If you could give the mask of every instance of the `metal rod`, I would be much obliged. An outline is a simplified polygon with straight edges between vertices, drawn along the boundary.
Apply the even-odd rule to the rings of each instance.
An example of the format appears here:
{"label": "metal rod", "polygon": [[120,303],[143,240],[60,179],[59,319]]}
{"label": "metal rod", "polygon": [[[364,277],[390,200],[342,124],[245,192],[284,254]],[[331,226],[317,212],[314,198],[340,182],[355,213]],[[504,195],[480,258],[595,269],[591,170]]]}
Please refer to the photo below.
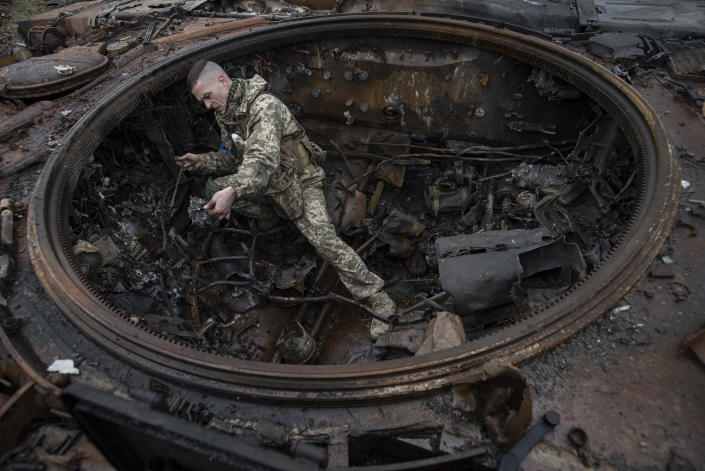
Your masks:
{"label": "metal rod", "polygon": [[199,293],[200,292],[219,286],[250,286],[256,283],[255,281],[240,281],[218,280],[220,281],[215,281],[208,284],[197,289]]}
{"label": "metal rod", "polygon": [[332,140],[328,141],[335,147],[337,151],[341,156],[343,160],[347,170],[351,178],[354,178],[354,176],[351,165],[345,154],[342,150],[338,145],[337,143]]}
{"label": "metal rod", "polygon": [[170,213],[171,215],[175,201],[176,196],[178,191],[179,185],[180,180],[183,172],[183,167],[179,167],[179,173],[177,177],[177,179],[174,190],[169,207]]}
{"label": "metal rod", "polygon": [[216,257],[197,262],[202,265],[221,262],[225,261],[244,260],[249,260],[250,257],[245,255],[239,255],[235,256],[228,256]]}
{"label": "metal rod", "polygon": [[251,13],[240,13],[230,12],[226,13],[216,12],[209,12],[195,11],[190,14],[193,16],[208,18],[231,18],[244,19],[253,18],[258,16],[270,21],[290,20],[300,17],[297,15],[291,15],[293,16],[284,15],[266,14],[268,15],[260,14],[255,12]]}
{"label": "metal rod", "polygon": [[[324,306],[319,313],[315,323],[311,330],[310,335],[315,339],[319,335],[325,320],[332,309],[333,305],[333,302],[327,302]],[[338,282],[334,288],[337,288]]]}
{"label": "metal rod", "polygon": [[[422,307],[428,304],[428,301],[436,301],[448,295],[449,294],[444,291],[437,294],[430,298],[425,299],[422,301],[395,314],[394,316],[399,317],[409,313]],[[400,322],[396,325],[405,325]]]}
{"label": "metal rod", "polygon": [[269,295],[268,297],[271,301],[296,304],[307,303],[317,303],[335,300],[353,305],[367,312],[374,317],[382,321],[387,322],[388,320],[386,317],[378,313],[369,307],[355,300],[334,293],[330,293],[321,296],[301,297],[295,297],[275,296]]}

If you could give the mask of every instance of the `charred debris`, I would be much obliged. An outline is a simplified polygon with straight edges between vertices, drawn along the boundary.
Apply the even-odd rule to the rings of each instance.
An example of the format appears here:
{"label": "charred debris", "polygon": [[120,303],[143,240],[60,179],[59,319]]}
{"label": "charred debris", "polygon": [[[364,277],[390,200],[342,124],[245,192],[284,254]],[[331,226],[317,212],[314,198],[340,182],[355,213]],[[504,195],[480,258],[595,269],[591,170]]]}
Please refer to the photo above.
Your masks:
{"label": "charred debris", "polygon": [[[111,133],[94,154],[77,184],[70,220],[77,268],[120,315],[158,334],[194,347],[253,361],[332,363],[366,362],[414,355],[437,312],[448,311],[460,316],[458,338],[465,341],[525,317],[565,293],[600,266],[620,240],[637,205],[640,192],[640,174],[625,136],[610,116],[571,87],[543,71],[526,66],[519,83],[554,110],[582,100],[581,113],[566,115],[564,123],[535,125],[515,116],[506,119],[507,132],[520,137],[503,143],[491,138],[459,139],[432,127],[414,129],[411,110],[393,101],[379,107],[380,121],[358,119],[365,103],[347,103],[343,119],[329,117],[325,103],[316,111],[295,99],[296,76],[312,81],[302,93],[316,100],[317,81],[331,80],[331,71],[316,80],[303,62],[275,58],[311,53],[298,45],[298,51],[280,50],[267,57],[255,56],[244,66],[228,66],[233,76],[261,73],[298,116],[313,138],[328,150],[326,192],[329,213],[340,234],[386,282],[401,311],[392,320],[392,331],[372,345],[364,333],[373,310],[353,301],[292,224],[284,220],[256,221],[237,216],[224,224],[211,219],[199,208],[205,179],[179,172],[173,157],[187,151],[200,152],[218,148],[219,138],[212,115],[194,101],[181,82],[150,98]],[[356,69],[344,64],[352,76],[339,73],[340,83],[365,82],[373,69]],[[478,106],[471,112],[475,120],[486,112]],[[383,67],[385,57],[374,64]]]}

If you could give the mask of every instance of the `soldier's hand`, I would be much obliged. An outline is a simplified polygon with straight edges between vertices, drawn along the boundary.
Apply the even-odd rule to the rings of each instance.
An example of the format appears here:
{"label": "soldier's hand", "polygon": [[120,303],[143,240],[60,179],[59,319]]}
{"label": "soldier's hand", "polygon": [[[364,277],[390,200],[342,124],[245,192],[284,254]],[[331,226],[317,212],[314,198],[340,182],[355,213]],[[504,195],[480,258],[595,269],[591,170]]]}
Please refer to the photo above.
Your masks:
{"label": "soldier's hand", "polygon": [[185,155],[175,157],[177,165],[181,166],[184,170],[189,171],[194,171],[199,169],[202,165],[201,156],[196,154],[190,153],[183,154]]}
{"label": "soldier's hand", "polygon": [[230,186],[217,192],[213,195],[211,199],[204,207],[210,215],[217,217],[219,219],[229,219],[232,205],[236,198],[236,191]]}

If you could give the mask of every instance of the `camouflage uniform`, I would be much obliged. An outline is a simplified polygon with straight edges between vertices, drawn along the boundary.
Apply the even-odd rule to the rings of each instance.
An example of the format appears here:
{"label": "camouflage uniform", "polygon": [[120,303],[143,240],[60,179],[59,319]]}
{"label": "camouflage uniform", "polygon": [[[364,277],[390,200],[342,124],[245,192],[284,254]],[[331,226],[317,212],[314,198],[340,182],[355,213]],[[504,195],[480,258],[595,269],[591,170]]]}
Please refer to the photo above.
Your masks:
{"label": "camouflage uniform", "polygon": [[[247,80],[234,79],[229,92],[225,113],[214,113],[220,127],[222,143],[233,155],[224,150],[201,154],[202,164],[201,173],[220,176],[212,180],[220,189],[230,186],[237,192],[232,210],[256,219],[271,217],[273,208],[279,215],[292,221],[318,252],[337,272],[342,282],[356,299],[370,298],[374,310],[389,316],[394,311],[394,303],[382,290],[383,280],[369,270],[355,251],[338,237],[328,215],[322,188],[324,176],[323,169],[314,163],[318,153],[323,154],[322,150],[305,137],[305,133],[286,106],[274,96],[266,93],[267,83],[259,75]],[[231,135],[234,131],[244,140],[244,144],[235,144]],[[297,148],[304,159],[291,158]]]}

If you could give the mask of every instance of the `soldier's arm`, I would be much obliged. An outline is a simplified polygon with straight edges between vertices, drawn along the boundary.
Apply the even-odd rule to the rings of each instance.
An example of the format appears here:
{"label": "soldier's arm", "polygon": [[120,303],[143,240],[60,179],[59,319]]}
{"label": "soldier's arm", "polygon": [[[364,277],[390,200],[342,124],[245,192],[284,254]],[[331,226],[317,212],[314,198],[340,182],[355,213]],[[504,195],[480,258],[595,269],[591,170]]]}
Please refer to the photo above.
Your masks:
{"label": "soldier's arm", "polygon": [[283,103],[271,95],[262,95],[252,104],[247,126],[249,131],[244,146],[242,165],[237,173],[215,179],[215,183],[224,188],[230,186],[236,191],[237,197],[261,195],[266,188],[271,176],[278,167],[280,162],[280,142],[284,126],[283,121],[284,113],[288,111]]}
{"label": "soldier's arm", "polygon": [[237,171],[237,160],[234,155],[221,148],[221,150],[198,154],[201,159],[201,166],[199,169],[199,173],[206,175],[216,175],[231,174]]}
{"label": "soldier's arm", "polygon": [[230,135],[224,124],[221,120],[216,119],[220,129],[221,141],[221,145],[219,150],[205,153],[199,155],[201,159],[201,165],[199,172],[205,175],[227,175],[235,173],[237,170],[238,159],[235,157]]}

